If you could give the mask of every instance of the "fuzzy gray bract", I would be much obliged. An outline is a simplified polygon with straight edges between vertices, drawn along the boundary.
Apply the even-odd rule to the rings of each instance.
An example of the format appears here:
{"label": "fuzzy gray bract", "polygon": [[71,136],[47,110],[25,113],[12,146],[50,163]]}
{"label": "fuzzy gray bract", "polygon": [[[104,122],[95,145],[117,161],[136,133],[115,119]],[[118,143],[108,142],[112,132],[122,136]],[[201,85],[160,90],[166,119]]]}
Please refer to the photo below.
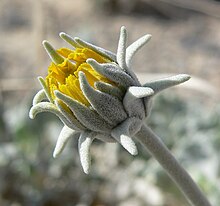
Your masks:
{"label": "fuzzy gray bract", "polygon": [[[152,35],[146,35],[142,37],[128,47],[126,46],[127,34],[125,27],[122,27],[120,33],[117,54],[111,52],[86,42],[78,38],[73,38],[64,33],[60,34],[61,38],[75,47],[82,48],[82,47],[91,49],[99,54],[113,61],[110,63],[99,63],[92,59],[88,59],[87,62],[96,71],[116,84],[113,85],[102,82],[95,82],[95,88],[90,85],[83,72],[79,73],[80,88],[91,106],[86,106],[74,99],[58,91],[54,92],[57,99],[53,104],[46,89],[44,80],[40,77],[40,81],[43,88],[34,96],[33,105],[29,114],[30,118],[34,118],[37,113],[44,112],[51,112],[57,115],[64,124],[64,126],[57,141],[53,156],[56,157],[62,152],[68,140],[72,137],[79,137],[79,153],[82,166],[85,173],[89,173],[90,165],[90,154],[89,149],[92,143],[95,138],[100,139],[105,142],[119,142],[127,151],[133,155],[137,155],[137,149],[132,137],[139,131],[143,122],[147,117],[150,111],[151,99],[153,96],[162,90],[186,81],[190,78],[187,74],[182,74],[154,81],[149,82],[143,85],[139,83],[138,79],[130,68],[131,60],[136,52],[149,41]],[[67,113],[60,101],[68,107],[72,113]],[[47,98],[50,102],[41,102]],[[49,54],[48,47],[44,45]]]}

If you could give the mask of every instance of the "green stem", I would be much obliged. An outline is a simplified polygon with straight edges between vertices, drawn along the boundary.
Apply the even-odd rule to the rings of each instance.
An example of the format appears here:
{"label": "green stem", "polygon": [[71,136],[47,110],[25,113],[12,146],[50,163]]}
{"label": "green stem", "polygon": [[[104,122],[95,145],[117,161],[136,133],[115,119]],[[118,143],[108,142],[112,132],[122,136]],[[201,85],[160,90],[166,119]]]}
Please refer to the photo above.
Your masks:
{"label": "green stem", "polygon": [[135,135],[136,137],[140,142],[157,160],[177,185],[182,192],[192,205],[197,206],[212,206],[209,202],[198,187],[190,176],[184,169],[177,161],[165,145],[160,139],[151,129],[144,125],[143,125],[140,131]]}

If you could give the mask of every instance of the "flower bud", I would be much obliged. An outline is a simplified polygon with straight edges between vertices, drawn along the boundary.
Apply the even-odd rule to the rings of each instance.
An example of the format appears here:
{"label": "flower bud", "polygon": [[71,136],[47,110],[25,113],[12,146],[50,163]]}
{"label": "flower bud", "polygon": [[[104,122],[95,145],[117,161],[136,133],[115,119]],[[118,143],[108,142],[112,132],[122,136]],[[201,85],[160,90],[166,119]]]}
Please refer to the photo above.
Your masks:
{"label": "flower bud", "polygon": [[127,33],[125,27],[121,27],[118,48],[116,54],[86,42],[78,38],[73,38],[64,33],[60,34],[61,38],[75,48],[71,49],[63,48],[56,50],[45,40],[43,44],[52,61],[48,69],[48,74],[46,78],[39,77],[39,80],[43,88],[35,96],[33,100],[33,105],[29,113],[30,118],[34,118],[36,114],[47,111],[56,114],[64,124],[64,126],[57,141],[53,156],[56,157],[62,152],[68,140],[72,137],[79,136],[79,150],[80,158],[84,172],[89,173],[90,159],[89,149],[92,141],[96,138],[106,142],[118,142],[129,152],[133,155],[137,154],[137,149],[132,138],[140,129],[144,121],[150,112],[151,98],[160,91],[188,80],[189,76],[184,74],[154,81],[141,85],[131,68],[131,59],[138,50],[149,41],[152,35],[146,35],[142,37],[128,47],[126,46],[127,40]]}

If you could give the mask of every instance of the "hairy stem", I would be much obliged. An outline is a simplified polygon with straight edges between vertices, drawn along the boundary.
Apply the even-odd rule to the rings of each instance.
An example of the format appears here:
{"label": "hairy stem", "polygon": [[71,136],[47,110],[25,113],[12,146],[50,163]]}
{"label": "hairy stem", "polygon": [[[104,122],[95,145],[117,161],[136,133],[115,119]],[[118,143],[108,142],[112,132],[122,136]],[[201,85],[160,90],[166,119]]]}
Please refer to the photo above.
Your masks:
{"label": "hairy stem", "polygon": [[197,206],[212,206],[209,202],[198,187],[193,180],[180,164],[177,161],[165,145],[155,133],[149,128],[145,125],[143,125],[140,131],[135,135],[136,137],[140,142],[157,160],[177,185],[182,192],[192,205]]}

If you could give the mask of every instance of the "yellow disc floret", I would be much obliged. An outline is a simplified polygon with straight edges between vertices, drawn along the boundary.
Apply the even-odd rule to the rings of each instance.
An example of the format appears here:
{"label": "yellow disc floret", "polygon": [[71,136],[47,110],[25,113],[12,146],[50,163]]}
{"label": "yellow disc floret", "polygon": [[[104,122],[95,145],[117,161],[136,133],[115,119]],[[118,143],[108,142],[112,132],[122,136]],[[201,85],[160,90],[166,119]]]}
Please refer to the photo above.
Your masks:
{"label": "yellow disc floret", "polygon": [[94,83],[98,81],[102,81],[108,83],[112,83],[108,79],[97,72],[85,61],[90,58],[95,60],[100,63],[107,63],[112,61],[104,57],[92,50],[87,48],[76,48],[75,50],[71,50],[66,48],[62,48],[58,50],[57,49],[57,53],[63,57],[63,62],[59,64],[52,62],[48,69],[48,74],[45,80],[49,93],[52,99],[55,100],[54,90],[58,90],[63,93],[88,106],[89,104],[88,100],[86,99],[81,90],[79,81],[78,76],[79,71],[84,72],[90,85],[94,88]]}

